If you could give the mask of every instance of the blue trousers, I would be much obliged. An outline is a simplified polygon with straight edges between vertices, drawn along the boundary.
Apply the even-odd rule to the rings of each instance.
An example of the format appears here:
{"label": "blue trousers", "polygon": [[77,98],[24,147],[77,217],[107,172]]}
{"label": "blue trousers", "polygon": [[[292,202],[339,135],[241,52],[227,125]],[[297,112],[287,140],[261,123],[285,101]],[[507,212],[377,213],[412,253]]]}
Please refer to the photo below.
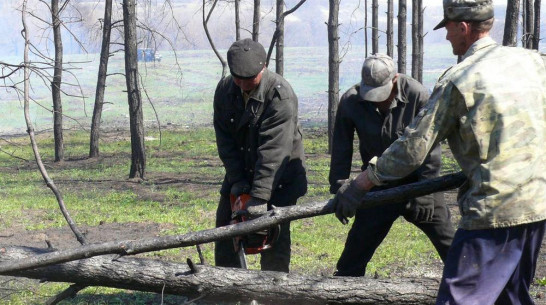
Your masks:
{"label": "blue trousers", "polygon": [[534,304],[529,292],[529,287],[534,277],[539,252],[546,228],[546,220],[528,224],[505,228],[478,230],[457,230],[446,260],[442,280],[437,298],[436,305],[530,305]]}

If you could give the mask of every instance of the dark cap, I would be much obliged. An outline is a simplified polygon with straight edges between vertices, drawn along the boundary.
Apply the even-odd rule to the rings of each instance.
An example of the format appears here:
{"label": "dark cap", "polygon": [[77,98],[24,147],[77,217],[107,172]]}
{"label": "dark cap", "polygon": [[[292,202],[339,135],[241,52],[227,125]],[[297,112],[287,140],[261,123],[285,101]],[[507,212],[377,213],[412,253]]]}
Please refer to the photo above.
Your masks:
{"label": "dark cap", "polygon": [[390,95],[392,91],[393,85],[392,81],[396,74],[394,62],[393,62],[392,58],[384,54],[380,54],[379,53],[367,57],[363,65],[361,73],[360,95],[364,100],[374,102],[381,102],[386,100]]}
{"label": "dark cap", "polygon": [[259,74],[265,65],[266,57],[266,53],[264,48],[260,43],[256,42],[249,38],[245,39],[239,40],[232,44],[227,53],[227,59],[230,71],[231,74],[235,77],[243,79],[249,79],[254,77]]}
{"label": "dark cap", "polygon": [[492,0],[443,0],[444,18],[434,29],[435,30],[444,27],[449,20],[454,21],[484,21],[494,17],[494,10]]}

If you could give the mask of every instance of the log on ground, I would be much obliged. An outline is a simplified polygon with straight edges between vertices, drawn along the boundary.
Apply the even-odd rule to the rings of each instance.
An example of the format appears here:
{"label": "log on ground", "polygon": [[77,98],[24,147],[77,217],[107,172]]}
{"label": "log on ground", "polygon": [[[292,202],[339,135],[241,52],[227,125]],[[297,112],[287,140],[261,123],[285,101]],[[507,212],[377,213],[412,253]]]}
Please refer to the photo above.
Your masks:
{"label": "log on ground", "polygon": [[[361,278],[304,276],[298,274],[227,268],[169,262],[158,260],[129,257],[121,257],[114,255],[106,255],[12,273],[9,275],[38,279],[45,281],[74,283],[89,286],[101,286],[151,292],[179,295],[211,301],[239,301],[244,302],[255,300],[262,304],[372,304],[376,305],[387,304],[434,304],[439,279],[421,278],[379,279]],[[29,257],[54,250],[25,247],[2,247],[0,251],[0,262]]]}

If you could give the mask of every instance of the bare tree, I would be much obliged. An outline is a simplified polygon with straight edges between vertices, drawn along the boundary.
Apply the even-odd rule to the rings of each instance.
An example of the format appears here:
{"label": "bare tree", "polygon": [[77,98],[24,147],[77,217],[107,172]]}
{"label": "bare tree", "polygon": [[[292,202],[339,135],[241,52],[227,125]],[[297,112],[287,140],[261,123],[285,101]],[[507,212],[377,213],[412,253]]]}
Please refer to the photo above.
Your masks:
{"label": "bare tree", "polygon": [[517,34],[518,26],[519,12],[520,0],[512,0],[507,2],[507,6],[505,18],[505,25],[503,39],[503,46],[516,46],[517,42]]}
{"label": "bare tree", "polygon": [[276,49],[276,53],[275,70],[277,74],[282,75],[284,74],[284,19],[283,15],[284,7],[284,0],[276,0],[276,30],[274,35],[277,35]]}
{"label": "bare tree", "polygon": [[261,13],[260,6],[260,0],[254,0],[253,22],[252,35],[252,40],[257,41],[259,41],[260,19],[261,16],[260,11]]}
{"label": "bare tree", "polygon": [[533,0],[523,0],[522,7],[523,5],[522,12],[523,29],[522,32],[522,47],[530,49],[533,45],[534,36],[533,38],[534,31],[533,26],[534,28],[534,9]]}
{"label": "bare tree", "polygon": [[298,9],[306,0],[301,0],[291,9],[283,12],[283,9],[279,9],[280,2],[282,2],[282,6],[284,6],[284,0],[278,0],[277,5],[277,11],[276,28],[271,40],[267,55],[266,64],[268,67],[273,49],[276,45],[276,73],[283,75],[284,71],[284,18]]}
{"label": "bare tree", "polygon": [[534,0],[534,23],[533,30],[534,28],[533,35],[532,48],[537,50],[539,49],[540,35],[540,25],[541,17],[540,19],[541,5],[541,0]]}
{"label": "bare tree", "polygon": [[394,47],[393,38],[393,28],[394,24],[393,17],[393,10],[394,12],[393,5],[393,0],[388,0],[387,3],[388,8],[387,9],[387,34],[386,32],[387,38],[387,55],[391,57],[393,57],[393,45]]}
{"label": "bare tree", "polygon": [[338,28],[339,24],[338,20],[340,0],[329,0],[329,4],[328,33],[328,42],[329,50],[328,65],[329,69],[328,80],[328,152],[331,153],[332,149],[335,118],[339,101],[339,66],[340,62],[339,55],[339,39]]}
{"label": "bare tree", "polygon": [[137,174],[142,180],[145,176],[146,158],[145,154],[144,131],[144,127],[142,107],[142,101],[139,82],[137,55],[136,6],[135,0],[123,0],[123,7],[124,40],[125,58],[125,74],[127,89],[129,108],[130,129],[131,139],[131,164],[129,178],[137,178]]}
{"label": "bare tree", "polygon": [[100,127],[101,117],[104,101],[104,96],[106,84],[107,70],[108,62],[110,54],[111,18],[112,20],[112,0],[105,0],[105,7],[103,23],[102,42],[100,57],[98,76],[96,88],[95,101],[90,134],[90,143],[89,158],[98,157],[99,153],[99,147]]}
{"label": "bare tree", "polygon": [[398,43],[397,47],[398,51],[398,72],[406,74],[406,60],[407,48],[406,33],[407,9],[407,5],[406,0],[399,0],[398,17]]}
{"label": "bare tree", "polygon": [[379,52],[379,46],[378,42],[379,38],[378,39],[379,34],[378,23],[378,10],[379,6],[378,4],[378,0],[372,0],[372,54],[375,54]]}
{"label": "bare tree", "polygon": [[[54,139],[55,155],[54,159],[56,162],[61,161],[64,159],[63,125],[63,114],[61,96],[61,89],[63,65],[63,47],[61,33],[61,26],[62,22],[60,18],[60,14],[62,10],[59,6],[59,0],[51,0],[51,8],[53,35],[55,57],[54,60],[54,72],[53,79],[51,83],[52,99],[53,103],[54,125]],[[69,2],[66,1],[63,6],[64,6]]]}
{"label": "bare tree", "polygon": [[368,55],[368,0],[364,0],[364,35],[365,53],[365,57],[369,56]]}
{"label": "bare tree", "polygon": [[412,77],[422,83],[422,64],[423,52],[422,48],[423,42],[423,37],[422,30],[423,32],[422,7],[422,0],[413,0],[412,3]]}
{"label": "bare tree", "polygon": [[202,21],[204,30],[211,47],[219,60],[222,66],[222,73],[221,77],[222,79],[226,76],[227,72],[227,63],[217,49],[213,41],[208,29],[208,22],[217,3],[217,0],[214,0],[214,1],[208,13],[207,14],[205,13],[206,9],[205,0],[203,0],[202,11]]}
{"label": "bare tree", "polygon": [[234,0],[235,12],[235,31],[236,41],[240,40],[241,39],[240,34],[240,11],[239,13],[240,7],[240,0]]}

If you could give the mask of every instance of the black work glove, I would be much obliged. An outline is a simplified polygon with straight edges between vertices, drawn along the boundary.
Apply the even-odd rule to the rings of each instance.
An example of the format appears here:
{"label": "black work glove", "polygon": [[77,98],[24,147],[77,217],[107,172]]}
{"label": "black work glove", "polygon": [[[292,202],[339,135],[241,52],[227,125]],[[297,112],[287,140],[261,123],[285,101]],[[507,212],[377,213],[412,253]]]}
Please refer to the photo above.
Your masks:
{"label": "black work glove", "polygon": [[357,188],[353,178],[347,180],[339,189],[336,194],[334,198],[334,204],[335,214],[339,221],[343,224],[348,224],[348,218],[353,217],[359,207],[361,202],[367,191]]}
{"label": "black work glove", "polygon": [[242,194],[248,194],[250,191],[250,184],[245,180],[240,180],[232,185],[230,192],[230,193],[236,197],[240,196]]}
{"label": "black work glove", "polygon": [[432,195],[427,195],[429,196],[420,197],[417,199],[412,199],[410,202],[410,214],[412,219],[416,222],[424,222],[431,221],[433,217],[434,213],[434,199]]}
{"label": "black work glove", "polygon": [[249,219],[253,219],[261,216],[267,212],[267,201],[259,198],[254,197],[250,197],[252,198],[246,204],[247,215]]}

